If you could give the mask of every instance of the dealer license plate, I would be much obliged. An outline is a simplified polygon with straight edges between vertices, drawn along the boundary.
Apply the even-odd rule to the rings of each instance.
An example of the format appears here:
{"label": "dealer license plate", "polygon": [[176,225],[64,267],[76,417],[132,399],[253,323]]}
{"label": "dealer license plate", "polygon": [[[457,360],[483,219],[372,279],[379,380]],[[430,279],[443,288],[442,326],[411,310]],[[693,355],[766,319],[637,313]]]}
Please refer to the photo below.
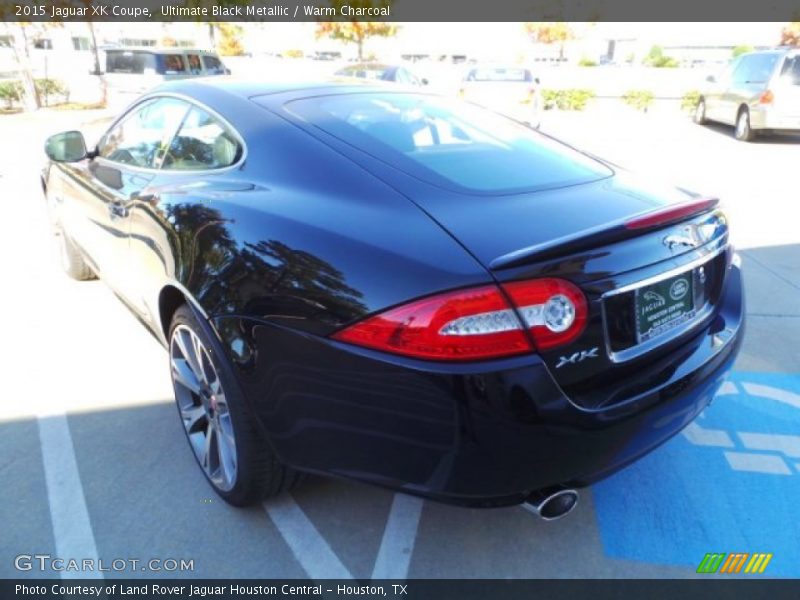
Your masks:
{"label": "dealer license plate", "polygon": [[694,318],[696,314],[694,303],[693,272],[689,271],[677,276],[637,289],[635,293],[635,307],[637,336],[640,343],[658,336]]}

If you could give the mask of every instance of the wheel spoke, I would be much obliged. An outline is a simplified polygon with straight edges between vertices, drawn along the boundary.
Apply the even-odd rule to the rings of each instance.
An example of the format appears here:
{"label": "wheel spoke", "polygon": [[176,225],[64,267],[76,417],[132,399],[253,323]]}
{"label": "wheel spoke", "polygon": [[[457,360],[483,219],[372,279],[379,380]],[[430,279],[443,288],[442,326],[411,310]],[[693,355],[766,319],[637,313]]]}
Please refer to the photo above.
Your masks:
{"label": "wheel spoke", "polygon": [[187,408],[181,408],[180,413],[186,429],[189,435],[191,435],[199,431],[201,427],[205,424],[206,418],[206,413],[203,405],[189,407]]}
{"label": "wheel spoke", "polygon": [[231,487],[234,482],[236,471],[236,453],[233,438],[227,434],[222,426],[215,428],[220,471],[226,485]]}
{"label": "wheel spoke", "polygon": [[187,329],[182,329],[176,332],[175,340],[183,357],[195,375],[197,380],[204,384],[204,374],[195,352],[194,337]]}
{"label": "wheel spoke", "polygon": [[204,384],[208,384],[209,380],[206,369],[205,351],[198,337],[192,332],[191,336],[192,350],[198,376]]}
{"label": "wheel spoke", "polygon": [[212,463],[217,457],[217,453],[214,447],[216,434],[215,426],[213,421],[209,419],[205,437],[205,443],[203,449],[203,455],[201,463],[209,477],[213,478],[215,469]]}
{"label": "wheel spoke", "polygon": [[199,395],[201,392],[201,385],[199,380],[186,359],[173,357],[172,362],[174,379],[190,391]]}

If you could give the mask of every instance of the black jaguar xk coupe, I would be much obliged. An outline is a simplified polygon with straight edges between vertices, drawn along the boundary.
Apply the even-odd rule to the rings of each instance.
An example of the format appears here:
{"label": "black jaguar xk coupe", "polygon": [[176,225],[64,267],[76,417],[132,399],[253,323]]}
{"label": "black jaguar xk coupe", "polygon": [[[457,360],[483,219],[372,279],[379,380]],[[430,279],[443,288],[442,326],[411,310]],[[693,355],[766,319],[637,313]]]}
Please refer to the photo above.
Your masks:
{"label": "black jaguar xk coupe", "polygon": [[508,118],[459,100],[402,88],[336,83],[276,85],[216,80],[169,83],[139,99],[88,149],[80,132],[61,133],[47,140],[48,165],[42,179],[67,273],[78,280],[100,276],[167,348],[178,411],[197,461],[214,489],[231,504],[244,505],[290,488],[304,472],[347,477],[442,501],[475,506],[526,505],[548,519],[568,513],[578,499],[575,489],[610,475],[675,435],[708,405],[737,355],[744,329],[742,278],[717,201],[674,188],[657,188]]}

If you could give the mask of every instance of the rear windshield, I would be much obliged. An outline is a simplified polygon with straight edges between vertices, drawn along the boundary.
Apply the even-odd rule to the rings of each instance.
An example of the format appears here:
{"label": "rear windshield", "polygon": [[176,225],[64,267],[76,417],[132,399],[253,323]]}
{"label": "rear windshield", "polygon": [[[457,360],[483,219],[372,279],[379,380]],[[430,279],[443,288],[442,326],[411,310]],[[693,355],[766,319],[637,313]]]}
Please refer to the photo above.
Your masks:
{"label": "rear windshield", "polygon": [[324,96],[293,101],[285,106],[288,111],[326,132],[424,181],[463,192],[498,194],[537,190],[587,182],[609,176],[613,173],[602,164],[521,124],[490,111],[455,99],[406,93],[365,93]]}
{"label": "rear windshield", "polygon": [[796,55],[792,57],[787,57],[782,68],[781,75],[781,79],[789,81],[792,85],[800,85],[800,55]]}
{"label": "rear windshield", "polygon": [[152,53],[144,52],[107,51],[106,60],[106,73],[142,74],[147,70],[155,71],[156,67],[156,62],[155,57]]}
{"label": "rear windshield", "polygon": [[337,72],[337,75],[361,78],[372,80],[383,80],[387,68],[374,66],[370,66],[368,67],[348,67]]}
{"label": "rear windshield", "polygon": [[470,70],[466,78],[467,81],[484,82],[529,82],[534,81],[530,70],[519,68],[478,68]]}

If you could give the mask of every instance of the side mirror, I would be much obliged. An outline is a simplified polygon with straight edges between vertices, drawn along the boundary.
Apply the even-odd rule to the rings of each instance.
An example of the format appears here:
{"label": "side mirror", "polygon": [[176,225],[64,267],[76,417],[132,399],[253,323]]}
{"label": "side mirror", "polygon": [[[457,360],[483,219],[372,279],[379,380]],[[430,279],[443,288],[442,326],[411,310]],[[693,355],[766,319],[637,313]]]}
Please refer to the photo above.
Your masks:
{"label": "side mirror", "polygon": [[84,136],[79,131],[70,131],[57,134],[48,138],[45,144],[45,152],[49,159],[56,162],[77,162],[88,157]]}
{"label": "side mirror", "polygon": [[426,78],[421,78],[421,80],[420,80],[422,85],[425,86],[429,85],[429,80]]}
{"label": "side mirror", "polygon": [[710,83],[716,83],[717,79],[715,75],[709,75],[706,77],[706,81]]}

